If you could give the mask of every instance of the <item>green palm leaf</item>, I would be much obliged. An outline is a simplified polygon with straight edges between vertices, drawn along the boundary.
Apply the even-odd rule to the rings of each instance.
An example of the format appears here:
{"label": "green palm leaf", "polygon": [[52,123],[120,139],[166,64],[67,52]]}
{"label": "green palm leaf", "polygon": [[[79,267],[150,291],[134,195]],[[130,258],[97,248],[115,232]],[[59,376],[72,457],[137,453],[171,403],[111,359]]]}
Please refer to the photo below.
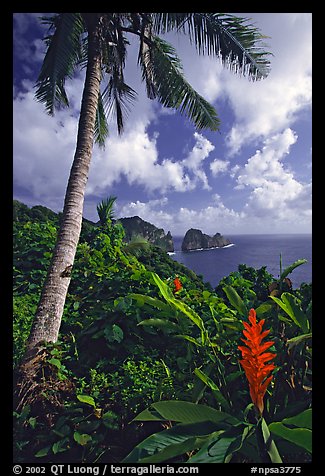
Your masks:
{"label": "green palm leaf", "polygon": [[98,103],[97,107],[95,127],[94,136],[95,142],[103,149],[105,145],[105,141],[108,135],[108,127],[107,120],[103,103],[102,95],[100,94],[98,99]]}
{"label": "green palm leaf", "polygon": [[50,30],[54,28],[54,33],[50,35],[45,39],[48,47],[36,85],[36,91],[35,95],[37,100],[44,103],[46,110],[49,114],[53,114],[56,107],[69,106],[69,102],[64,88],[66,77],[71,78],[75,69],[82,57],[82,52],[80,38],[85,29],[81,15],[78,13],[62,13],[49,18],[44,18],[44,23],[50,24]]}
{"label": "green palm leaf", "polygon": [[172,45],[158,37],[153,37],[150,42],[150,48],[143,53],[141,59],[141,64],[143,72],[143,77],[147,82],[151,80],[151,90],[164,107],[177,109],[181,114],[185,114],[195,125],[199,129],[208,128],[212,130],[218,130],[220,123],[219,119],[215,110],[208,102],[193,89],[183,76],[181,63]]}
{"label": "green palm leaf", "polygon": [[97,206],[97,211],[99,218],[101,226],[106,226],[108,222],[111,222],[114,218],[114,212],[113,208],[117,197],[113,196],[111,196],[106,199],[103,199]]}
{"label": "green palm leaf", "polygon": [[116,69],[115,70],[109,80],[107,86],[104,91],[102,95],[108,117],[115,116],[119,134],[123,131],[124,125],[124,117],[128,115],[129,110],[129,106],[136,98],[136,92],[129,86],[124,82],[123,74]]}
{"label": "green palm leaf", "polygon": [[270,63],[266,57],[271,54],[264,50],[264,44],[262,41],[265,37],[252,24],[248,23],[249,19],[218,13],[164,13],[153,14],[153,30],[155,34],[166,33],[172,30],[176,30],[188,35],[190,40],[196,47],[200,54],[216,55],[220,57],[224,65],[237,73],[247,74],[253,79],[260,79],[268,75]]}

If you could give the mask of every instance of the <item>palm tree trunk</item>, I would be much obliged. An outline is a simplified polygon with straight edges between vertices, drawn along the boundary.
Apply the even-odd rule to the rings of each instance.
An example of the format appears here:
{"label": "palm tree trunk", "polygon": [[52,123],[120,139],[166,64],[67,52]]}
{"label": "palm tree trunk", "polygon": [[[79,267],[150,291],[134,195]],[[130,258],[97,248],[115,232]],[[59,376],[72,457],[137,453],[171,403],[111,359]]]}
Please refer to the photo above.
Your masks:
{"label": "palm tree trunk", "polygon": [[85,191],[92,154],[95,122],[101,77],[101,61],[98,30],[94,29],[88,36],[88,61],[79,122],[76,150],[67,188],[62,218],[57,240],[52,259],[43,288],[27,345],[27,350],[31,350],[41,342],[53,342],[57,341],[63,311],[70,280],[71,271],[81,231],[84,197]]}
{"label": "palm tree trunk", "polygon": [[46,357],[43,342],[57,342],[66,297],[70,281],[71,271],[81,231],[84,196],[92,154],[97,106],[100,89],[101,73],[100,36],[100,21],[88,31],[88,60],[78,128],[77,144],[73,163],[70,173],[65,199],[64,208],[57,240],[48,272],[42,291],[36,314],[34,318],[25,354],[16,376],[15,397],[15,408],[20,409],[30,402],[32,403],[39,392],[39,385],[42,366]]}

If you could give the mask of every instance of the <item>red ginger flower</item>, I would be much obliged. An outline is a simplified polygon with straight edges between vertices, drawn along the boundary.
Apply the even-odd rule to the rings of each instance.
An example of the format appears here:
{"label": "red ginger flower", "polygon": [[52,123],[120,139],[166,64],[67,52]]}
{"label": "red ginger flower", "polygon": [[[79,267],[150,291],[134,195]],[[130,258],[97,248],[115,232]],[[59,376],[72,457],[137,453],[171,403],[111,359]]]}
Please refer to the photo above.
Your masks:
{"label": "red ginger flower", "polygon": [[174,280],[175,290],[174,288],[174,293],[180,291],[182,288],[182,284],[178,277],[177,276]]}
{"label": "red ginger flower", "polygon": [[264,404],[263,399],[267,388],[274,375],[268,376],[268,374],[276,368],[273,363],[266,363],[275,358],[276,354],[269,352],[264,352],[275,343],[272,341],[261,343],[261,341],[269,334],[270,330],[261,331],[265,321],[264,319],[256,323],[256,311],[252,308],[249,313],[249,320],[251,327],[247,322],[243,322],[244,328],[243,333],[247,340],[241,339],[248,347],[240,346],[237,347],[242,353],[242,360],[239,361],[245,372],[249,385],[251,398],[258,412],[262,415],[264,408]]}

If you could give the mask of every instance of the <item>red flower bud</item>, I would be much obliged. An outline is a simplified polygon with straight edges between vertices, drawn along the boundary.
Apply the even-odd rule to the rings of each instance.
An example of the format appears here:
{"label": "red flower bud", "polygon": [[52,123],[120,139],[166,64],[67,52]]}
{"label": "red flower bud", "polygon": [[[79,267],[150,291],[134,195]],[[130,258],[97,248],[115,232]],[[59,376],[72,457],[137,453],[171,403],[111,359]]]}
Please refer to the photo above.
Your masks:
{"label": "red flower bud", "polygon": [[275,369],[274,363],[266,363],[276,357],[276,354],[269,352],[264,352],[275,343],[272,341],[261,343],[261,341],[269,334],[270,330],[261,331],[265,321],[264,319],[257,323],[255,310],[251,309],[249,313],[249,318],[250,326],[247,322],[243,322],[244,328],[243,333],[247,340],[241,339],[247,346],[238,346],[243,358],[239,361],[245,372],[249,385],[251,398],[256,408],[261,415],[264,409],[264,404],[263,399],[267,388],[273,377],[267,375]]}
{"label": "red flower bud", "polygon": [[175,290],[174,288],[174,293],[175,293],[181,290],[182,288],[182,284],[178,277],[177,276],[174,280]]}

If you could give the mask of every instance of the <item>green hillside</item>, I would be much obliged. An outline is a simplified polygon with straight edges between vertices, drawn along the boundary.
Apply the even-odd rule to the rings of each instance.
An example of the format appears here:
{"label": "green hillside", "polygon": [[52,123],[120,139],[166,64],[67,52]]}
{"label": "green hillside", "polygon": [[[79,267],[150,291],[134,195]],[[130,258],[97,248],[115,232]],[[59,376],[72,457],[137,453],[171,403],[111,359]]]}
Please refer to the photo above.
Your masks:
{"label": "green hillside", "polygon": [[[242,265],[221,282],[215,291],[187,268],[171,259],[165,251],[154,245],[131,247],[124,241],[124,230],[119,222],[110,223],[104,228],[85,220],[74,264],[58,343],[47,344],[41,358],[41,370],[35,377],[35,389],[23,406],[14,411],[14,462],[42,463],[151,462],[263,462],[267,458],[276,459],[278,454],[284,464],[311,460],[311,285],[304,284],[298,289],[293,290],[287,277],[300,262],[283,271],[281,280],[277,280],[262,268],[258,270]],[[19,367],[55,241],[60,217],[45,207],[29,207],[14,201],[13,298],[13,359],[15,376]],[[257,419],[246,376],[239,362],[242,356],[237,346],[243,346],[243,323],[253,307],[256,311],[258,321],[265,319],[265,329],[270,331],[267,339],[272,341],[270,352],[276,355],[272,381],[265,392],[263,420]],[[274,445],[267,449],[263,440],[269,430]]]}

